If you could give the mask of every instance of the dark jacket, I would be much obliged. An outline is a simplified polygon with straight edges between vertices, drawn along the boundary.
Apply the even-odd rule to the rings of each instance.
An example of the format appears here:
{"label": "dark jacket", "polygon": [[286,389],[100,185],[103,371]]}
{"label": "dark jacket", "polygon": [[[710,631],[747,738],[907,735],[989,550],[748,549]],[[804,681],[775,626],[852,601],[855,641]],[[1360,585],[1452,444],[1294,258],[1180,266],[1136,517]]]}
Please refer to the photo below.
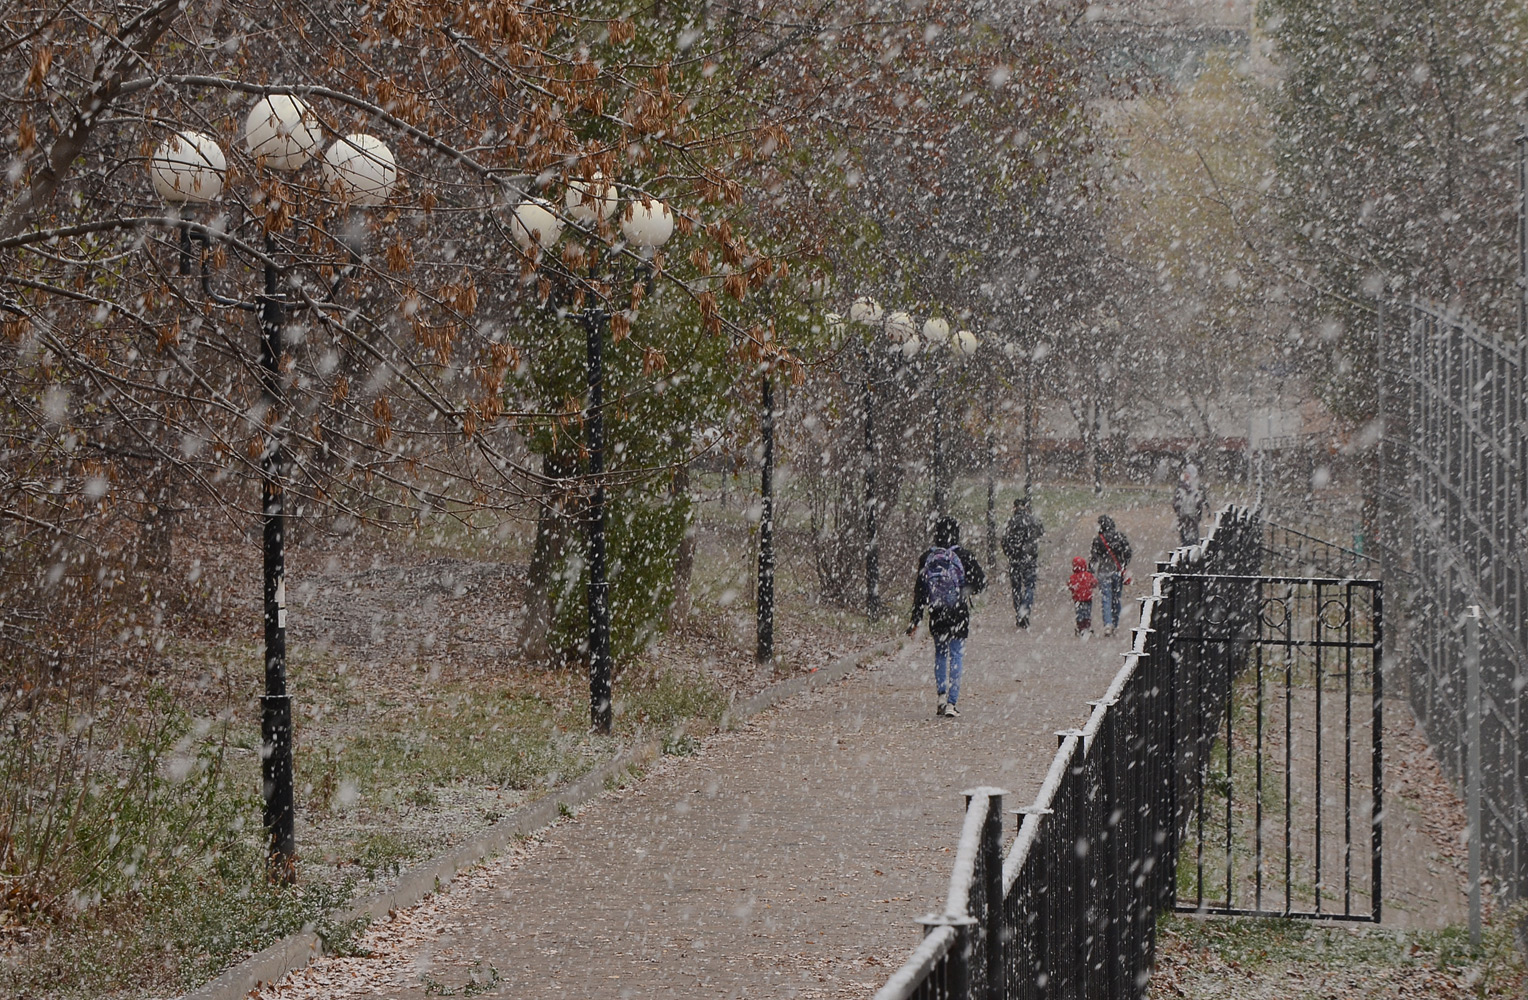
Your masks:
{"label": "dark jacket", "polygon": [[1100,516],[1099,521],[1100,531],[1094,536],[1090,552],[1090,564],[1095,574],[1102,577],[1108,574],[1121,573],[1128,567],[1132,554],[1129,541],[1108,516]]}
{"label": "dark jacket", "polygon": [[1173,501],[1173,509],[1179,521],[1191,521],[1196,523],[1207,513],[1208,503],[1207,498],[1202,488],[1196,484],[1180,481],[1175,490]]}
{"label": "dark jacket", "polygon": [[937,640],[956,638],[965,639],[969,637],[970,612],[970,597],[985,588],[985,573],[976,558],[962,546],[954,545],[954,550],[961,562],[964,573],[964,583],[960,600],[954,609],[930,607],[928,587],[921,571],[932,550],[925,550],[919,559],[911,621],[914,628],[921,622],[924,611],[928,609],[930,634]]}
{"label": "dark jacket", "polygon": [[1008,522],[1001,542],[1003,554],[1012,562],[1035,562],[1038,557],[1038,540],[1044,535],[1044,527],[1031,511],[1020,509],[1014,513]]}

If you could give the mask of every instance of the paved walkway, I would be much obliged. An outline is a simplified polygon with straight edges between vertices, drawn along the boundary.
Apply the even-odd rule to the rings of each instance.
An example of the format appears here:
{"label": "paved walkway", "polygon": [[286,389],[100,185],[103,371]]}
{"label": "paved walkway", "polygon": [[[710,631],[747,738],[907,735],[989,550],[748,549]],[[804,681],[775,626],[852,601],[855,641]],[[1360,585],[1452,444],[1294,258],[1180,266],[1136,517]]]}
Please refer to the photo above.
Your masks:
{"label": "paved walkway", "polygon": [[[738,731],[709,738],[695,757],[665,758],[632,787],[607,794],[577,814],[452,885],[451,890],[367,932],[371,958],[324,959],[264,994],[268,997],[421,997],[446,993],[532,998],[713,997],[867,997],[900,963],[919,936],[912,918],[942,906],[960,825],[963,787],[991,783],[1011,789],[1013,807],[1031,802],[1056,748],[1055,730],[1079,724],[1121,664],[1128,634],[1082,642],[1072,635],[1070,603],[1062,589],[1071,556],[1085,552],[1092,522],[1089,518],[1047,535],[1034,628],[1023,634],[1013,630],[1005,580],[990,590],[969,645],[960,720],[935,718],[930,645],[922,635],[888,660],[824,690],[792,699]],[[1165,511],[1126,511],[1116,518],[1135,544],[1138,581],[1172,539]],[[1125,621],[1137,621],[1138,604],[1130,603]]]}

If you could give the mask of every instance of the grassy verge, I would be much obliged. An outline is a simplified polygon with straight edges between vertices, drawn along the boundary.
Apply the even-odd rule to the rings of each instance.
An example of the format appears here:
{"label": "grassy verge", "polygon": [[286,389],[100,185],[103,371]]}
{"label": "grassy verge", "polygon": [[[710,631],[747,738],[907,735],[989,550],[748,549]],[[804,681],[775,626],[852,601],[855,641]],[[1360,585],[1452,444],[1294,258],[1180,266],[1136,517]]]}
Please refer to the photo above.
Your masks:
{"label": "grassy verge", "polygon": [[1169,915],[1159,922],[1158,965],[1150,993],[1151,998],[1192,997],[1201,1000],[1229,1000],[1276,996],[1286,1000],[1362,1000],[1407,996],[1438,998],[1514,998],[1522,995],[1526,971],[1507,918],[1486,926],[1481,949],[1470,948],[1467,931],[1462,926],[1426,931],[1323,924],[1306,920],[1199,918]]}
{"label": "grassy verge", "polygon": [[[400,686],[386,697],[365,697],[335,677],[336,663],[319,661],[294,673],[310,694],[333,687],[328,719],[299,729],[297,764],[300,865],[296,887],[275,887],[266,880],[253,727],[248,720],[212,722],[164,708],[152,730],[127,732],[98,797],[77,812],[81,858],[70,875],[68,900],[0,923],[0,995],[53,998],[153,995],[190,989],[247,955],[303,927],[317,927],[340,950],[357,929],[327,926],[328,915],[533,798],[575,779],[612,756],[618,745],[644,733],[666,734],[680,721],[718,722],[729,703],[726,693],[707,675],[636,665],[623,672],[615,735],[599,738],[587,732],[585,692],[579,678],[535,672],[491,684],[461,682]],[[667,753],[692,753],[693,745],[676,737],[664,746]],[[105,794],[129,779],[128,795]]]}

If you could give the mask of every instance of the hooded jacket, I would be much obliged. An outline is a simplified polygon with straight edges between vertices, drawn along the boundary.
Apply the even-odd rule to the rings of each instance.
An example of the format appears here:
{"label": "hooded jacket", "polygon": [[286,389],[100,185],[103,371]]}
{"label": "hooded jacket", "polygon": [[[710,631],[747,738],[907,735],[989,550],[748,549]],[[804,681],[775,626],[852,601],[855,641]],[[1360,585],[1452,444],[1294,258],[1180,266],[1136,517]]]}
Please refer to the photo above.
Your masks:
{"label": "hooded jacket", "polygon": [[[952,517],[945,516],[936,521],[933,546],[923,552],[918,562],[911,620],[911,626],[915,629],[927,609],[930,633],[936,640],[965,639],[969,637],[970,612],[970,597],[985,588],[985,574],[976,557],[960,545],[959,523]],[[948,548],[953,550],[961,562],[964,573],[964,582],[960,599],[954,608],[931,607],[928,586],[922,570],[934,548]]]}
{"label": "hooded jacket", "polygon": [[1102,576],[1106,574],[1123,574],[1130,562],[1132,553],[1129,541],[1108,515],[1101,515],[1098,520],[1099,531],[1094,537],[1090,552],[1090,565],[1095,574]]}
{"label": "hooded jacket", "polygon": [[1008,522],[1002,540],[1002,552],[1013,563],[1027,562],[1032,563],[1038,559],[1038,540],[1044,535],[1044,528],[1027,503],[1016,506],[1015,511]]}
{"label": "hooded jacket", "polygon": [[1097,580],[1093,573],[1089,571],[1087,560],[1082,557],[1074,557],[1072,561],[1073,571],[1067,583],[1073,600],[1079,603],[1091,602]]}

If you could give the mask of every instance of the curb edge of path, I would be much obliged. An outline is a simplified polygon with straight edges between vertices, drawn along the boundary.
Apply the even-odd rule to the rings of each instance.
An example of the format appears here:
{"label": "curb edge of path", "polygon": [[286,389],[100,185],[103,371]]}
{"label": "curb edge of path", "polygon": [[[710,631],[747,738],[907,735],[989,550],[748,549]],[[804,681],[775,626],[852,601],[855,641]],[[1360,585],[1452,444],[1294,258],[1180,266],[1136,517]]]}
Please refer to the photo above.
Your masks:
{"label": "curb edge of path", "polygon": [[[329,915],[332,923],[343,926],[361,920],[379,920],[395,910],[406,909],[448,886],[456,875],[501,852],[509,843],[553,824],[565,810],[580,806],[607,791],[607,782],[629,768],[646,764],[661,755],[665,738],[656,737],[631,747],[572,783],[555,790],[505,816],[475,838],[405,872],[394,886],[367,898],[346,911]],[[185,994],[181,1000],[242,1000],[259,987],[273,983],[325,953],[322,934],[305,929],[281,939],[230,968],[196,990]],[[901,649],[907,640],[897,635],[835,660],[829,666],[776,682],[724,711],[718,729],[726,732],[795,695],[832,684],[851,675],[854,671]],[[676,727],[688,734],[688,722]]]}

